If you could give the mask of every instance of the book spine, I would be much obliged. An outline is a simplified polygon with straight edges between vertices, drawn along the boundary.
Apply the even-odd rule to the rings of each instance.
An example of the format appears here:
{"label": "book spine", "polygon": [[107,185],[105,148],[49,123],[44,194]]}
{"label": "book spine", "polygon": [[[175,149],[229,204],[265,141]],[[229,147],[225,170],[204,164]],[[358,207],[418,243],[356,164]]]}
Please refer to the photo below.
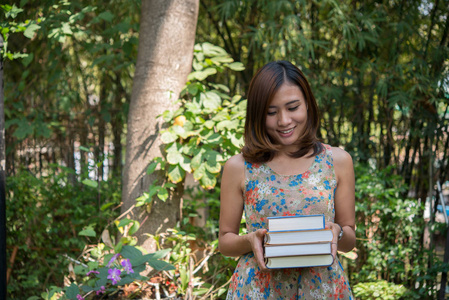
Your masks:
{"label": "book spine", "polygon": [[296,229],[280,230],[269,230],[269,224],[268,227],[268,232],[272,233],[281,232],[288,232],[303,231],[318,230],[322,230],[325,228],[320,226],[321,227],[312,228]]}
{"label": "book spine", "polygon": [[265,243],[265,246],[268,247],[284,246],[293,245],[299,245],[316,244],[326,244],[332,242],[328,240],[323,240],[325,241],[317,241],[301,242],[283,243]]}
{"label": "book spine", "polygon": [[273,269],[290,268],[300,268],[317,267],[326,267],[330,266],[334,263],[335,259],[332,255],[332,261],[328,264],[317,264],[307,265],[295,266],[277,267],[270,267],[268,266],[270,262],[270,258],[266,258],[264,259],[265,265],[266,265],[268,269]]}

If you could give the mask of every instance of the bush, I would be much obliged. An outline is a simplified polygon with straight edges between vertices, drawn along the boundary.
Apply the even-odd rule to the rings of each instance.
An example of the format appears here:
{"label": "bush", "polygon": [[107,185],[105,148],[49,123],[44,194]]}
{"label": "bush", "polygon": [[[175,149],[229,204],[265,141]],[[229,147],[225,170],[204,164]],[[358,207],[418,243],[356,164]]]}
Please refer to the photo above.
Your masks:
{"label": "bush", "polygon": [[360,283],[356,284],[353,288],[354,295],[357,299],[364,300],[380,299],[385,300],[390,300],[401,299],[406,295],[407,289],[402,285],[397,285],[393,283],[382,280],[381,281]]}
{"label": "bush", "polygon": [[[120,196],[120,180],[113,180],[102,183],[101,188],[93,188],[77,181],[74,184],[68,180],[75,177],[74,171],[60,166],[51,166],[50,175],[41,178],[37,178],[27,170],[23,170],[15,176],[8,177],[6,182],[7,188],[7,256],[10,257],[17,246],[17,253],[12,267],[11,277],[8,283],[8,299],[26,299],[31,296],[45,292],[47,287],[51,285],[63,286],[63,276],[71,261],[67,258],[75,258],[82,252],[88,239],[77,235],[85,229],[98,230],[103,228],[117,212],[104,208],[118,205]],[[98,201],[100,195],[102,203]]]}
{"label": "bush", "polygon": [[351,282],[360,288],[359,292],[368,293],[373,288],[383,288],[389,286],[404,286],[408,299],[436,298],[437,273],[447,269],[434,254],[434,249],[426,249],[423,245],[423,233],[426,225],[423,218],[424,203],[415,199],[402,198],[408,188],[402,184],[402,178],[394,174],[393,165],[383,170],[376,170],[366,166],[358,165],[356,169],[356,189],[357,259],[353,261],[347,261]]}

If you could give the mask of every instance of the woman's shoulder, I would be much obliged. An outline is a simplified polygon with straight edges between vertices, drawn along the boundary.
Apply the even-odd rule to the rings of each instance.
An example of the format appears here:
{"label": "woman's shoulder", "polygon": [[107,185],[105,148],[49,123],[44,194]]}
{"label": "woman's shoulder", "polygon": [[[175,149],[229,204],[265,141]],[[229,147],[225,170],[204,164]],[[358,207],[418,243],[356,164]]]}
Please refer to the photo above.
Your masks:
{"label": "woman's shoulder", "polygon": [[329,146],[329,148],[332,153],[332,158],[334,166],[337,170],[335,171],[352,169],[353,167],[353,161],[351,156],[348,152],[341,148],[337,147]]}
{"label": "woman's shoulder", "polygon": [[242,190],[244,189],[245,169],[245,161],[242,154],[238,154],[233,156],[227,160],[224,166],[223,175],[223,180],[228,182],[228,186],[238,186]]}
{"label": "woman's shoulder", "polygon": [[245,160],[242,154],[240,153],[241,154],[237,154],[229,158],[226,162],[224,166],[225,169],[236,170],[243,170],[245,165]]}

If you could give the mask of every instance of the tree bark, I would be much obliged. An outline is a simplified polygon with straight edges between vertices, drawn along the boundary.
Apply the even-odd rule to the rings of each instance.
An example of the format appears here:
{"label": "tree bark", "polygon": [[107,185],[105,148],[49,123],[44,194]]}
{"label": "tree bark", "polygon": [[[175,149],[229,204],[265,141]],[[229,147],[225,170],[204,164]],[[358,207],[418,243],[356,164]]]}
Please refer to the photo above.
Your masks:
{"label": "tree bark", "polygon": [[[196,27],[198,14],[199,0],[143,0],[141,10],[140,32],[137,63],[134,78],[129,112],[125,164],[123,172],[122,213],[129,210],[133,205],[138,197],[147,192],[152,181],[159,179],[157,174],[150,176],[146,174],[147,166],[152,159],[161,155],[159,132],[162,125],[161,119],[156,117],[164,111],[176,109],[174,102],[185,84],[187,77],[191,70]],[[180,208],[180,193],[174,192],[165,203],[155,198],[149,215],[143,207],[131,209],[129,217],[140,222],[141,226],[139,230],[135,235],[138,239],[138,244],[151,253],[155,248],[155,243],[153,239],[148,237],[145,233],[154,234],[175,226],[179,218]]]}

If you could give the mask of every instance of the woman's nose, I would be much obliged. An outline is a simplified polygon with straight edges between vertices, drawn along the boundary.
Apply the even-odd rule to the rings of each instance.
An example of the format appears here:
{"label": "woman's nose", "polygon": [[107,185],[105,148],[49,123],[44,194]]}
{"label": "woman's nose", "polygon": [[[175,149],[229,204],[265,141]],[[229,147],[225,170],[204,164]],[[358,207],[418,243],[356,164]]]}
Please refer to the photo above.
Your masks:
{"label": "woman's nose", "polygon": [[290,121],[290,117],[289,117],[288,113],[284,112],[280,112],[278,115],[278,126],[283,126],[288,125]]}

